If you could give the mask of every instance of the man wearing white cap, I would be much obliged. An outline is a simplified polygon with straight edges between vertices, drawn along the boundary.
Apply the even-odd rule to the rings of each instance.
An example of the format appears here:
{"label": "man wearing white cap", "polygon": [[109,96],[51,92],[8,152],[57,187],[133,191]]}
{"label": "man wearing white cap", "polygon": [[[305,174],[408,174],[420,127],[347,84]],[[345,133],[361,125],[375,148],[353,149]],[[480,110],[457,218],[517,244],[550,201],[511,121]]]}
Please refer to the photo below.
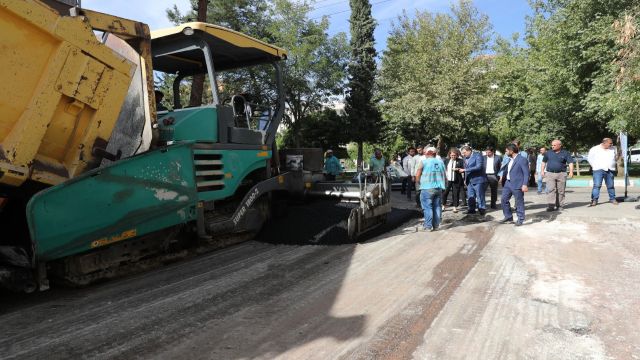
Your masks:
{"label": "man wearing white cap", "polygon": [[417,164],[416,175],[416,188],[420,190],[421,205],[424,212],[424,230],[436,231],[440,225],[442,214],[442,192],[446,187],[446,173],[444,163],[439,159],[435,158],[436,154],[436,148],[432,147],[428,147],[424,152],[425,158]]}
{"label": "man wearing white cap", "polygon": [[340,162],[333,154],[333,149],[328,149],[325,154],[325,160],[324,169],[325,179],[329,181],[335,181],[337,175],[341,175],[344,171]]}

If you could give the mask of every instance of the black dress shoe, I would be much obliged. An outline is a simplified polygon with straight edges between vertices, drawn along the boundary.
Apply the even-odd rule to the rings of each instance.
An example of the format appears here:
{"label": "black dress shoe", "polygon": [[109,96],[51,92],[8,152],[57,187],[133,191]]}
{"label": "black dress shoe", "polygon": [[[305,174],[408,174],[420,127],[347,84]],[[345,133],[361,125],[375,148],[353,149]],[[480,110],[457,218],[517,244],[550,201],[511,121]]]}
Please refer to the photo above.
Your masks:
{"label": "black dress shoe", "polygon": [[486,214],[486,210],[484,209],[480,209],[478,210],[480,215],[484,216]]}
{"label": "black dress shoe", "polygon": [[549,206],[546,210],[547,212],[551,212],[555,211],[555,207],[551,206]]}
{"label": "black dress shoe", "polygon": [[495,205],[491,205],[490,208],[493,209],[497,209],[497,206]]}
{"label": "black dress shoe", "polygon": [[474,214],[477,212],[475,211],[468,211],[464,213],[468,215]]}
{"label": "black dress shoe", "polygon": [[505,218],[501,220],[500,223],[504,224],[511,223],[513,222],[513,218]]}

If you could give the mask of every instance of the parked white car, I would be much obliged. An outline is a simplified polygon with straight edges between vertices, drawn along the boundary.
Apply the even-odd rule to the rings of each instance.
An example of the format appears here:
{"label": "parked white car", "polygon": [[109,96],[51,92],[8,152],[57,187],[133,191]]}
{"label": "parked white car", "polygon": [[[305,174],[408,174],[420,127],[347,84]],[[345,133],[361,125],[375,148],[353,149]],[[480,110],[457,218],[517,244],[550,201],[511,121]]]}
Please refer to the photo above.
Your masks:
{"label": "parked white car", "polygon": [[630,154],[630,160],[628,160],[632,163],[640,163],[640,148],[632,148],[629,150]]}

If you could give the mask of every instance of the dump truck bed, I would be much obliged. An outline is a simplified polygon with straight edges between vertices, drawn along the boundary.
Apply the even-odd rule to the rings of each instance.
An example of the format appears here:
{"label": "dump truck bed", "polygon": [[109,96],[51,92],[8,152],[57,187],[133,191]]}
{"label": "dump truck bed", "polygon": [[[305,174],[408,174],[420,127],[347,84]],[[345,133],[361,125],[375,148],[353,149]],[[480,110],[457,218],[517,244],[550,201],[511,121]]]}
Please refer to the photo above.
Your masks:
{"label": "dump truck bed", "polygon": [[18,186],[30,179],[53,186],[100,164],[136,68],[133,63],[101,43],[83,17],[64,16],[39,1],[33,0],[18,1],[12,0],[0,0],[0,48],[2,52],[0,59],[0,154],[0,185]]}

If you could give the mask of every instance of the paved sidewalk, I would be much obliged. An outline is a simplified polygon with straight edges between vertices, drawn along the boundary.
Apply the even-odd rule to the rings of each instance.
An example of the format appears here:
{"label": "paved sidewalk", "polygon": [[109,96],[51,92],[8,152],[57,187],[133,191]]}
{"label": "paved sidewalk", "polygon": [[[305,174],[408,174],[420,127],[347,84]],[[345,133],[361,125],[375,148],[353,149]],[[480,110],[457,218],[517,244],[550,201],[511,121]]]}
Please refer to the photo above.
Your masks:
{"label": "paved sidewalk", "polygon": [[[425,332],[421,344],[413,353],[413,359],[420,359],[640,359],[640,231],[640,209],[635,209],[639,202],[626,202],[615,205],[608,203],[589,208],[590,188],[574,188],[567,191],[567,207],[564,211],[546,212],[546,196],[526,193],[526,221],[523,227],[497,223],[503,217],[501,210],[492,210],[483,218],[476,215],[472,217],[445,211],[443,228],[435,233],[409,232],[421,224],[417,221],[407,226],[407,240],[415,238],[437,242],[455,239],[460,233],[478,234],[475,243],[466,243],[459,251],[465,253],[484,243],[483,235],[489,228],[492,232],[491,240],[482,249],[478,262],[465,278]],[[632,200],[638,198],[640,191],[630,192]]]}
{"label": "paved sidewalk", "polygon": [[[568,179],[567,182],[567,187],[589,187],[589,188],[593,187],[593,179]],[[624,178],[619,177],[614,180],[614,185],[618,191],[622,194],[624,193]],[[636,188],[640,187],[640,179],[629,179],[628,187],[631,188],[635,187]],[[603,190],[604,188],[604,182],[603,184]]]}

